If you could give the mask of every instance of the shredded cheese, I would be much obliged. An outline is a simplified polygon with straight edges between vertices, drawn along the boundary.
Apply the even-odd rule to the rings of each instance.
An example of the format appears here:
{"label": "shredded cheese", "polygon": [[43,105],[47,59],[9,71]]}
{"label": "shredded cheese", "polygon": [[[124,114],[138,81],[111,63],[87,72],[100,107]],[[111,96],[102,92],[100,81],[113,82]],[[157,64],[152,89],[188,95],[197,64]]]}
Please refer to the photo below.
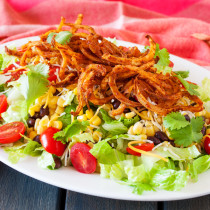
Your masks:
{"label": "shredded cheese", "polygon": [[147,152],[143,150],[138,149],[132,146],[132,144],[137,144],[142,142],[140,141],[132,141],[128,143],[128,147],[132,150],[136,152],[141,153],[146,155],[151,156],[164,160],[165,162],[169,162],[167,161],[169,160],[159,155],[149,152]]}

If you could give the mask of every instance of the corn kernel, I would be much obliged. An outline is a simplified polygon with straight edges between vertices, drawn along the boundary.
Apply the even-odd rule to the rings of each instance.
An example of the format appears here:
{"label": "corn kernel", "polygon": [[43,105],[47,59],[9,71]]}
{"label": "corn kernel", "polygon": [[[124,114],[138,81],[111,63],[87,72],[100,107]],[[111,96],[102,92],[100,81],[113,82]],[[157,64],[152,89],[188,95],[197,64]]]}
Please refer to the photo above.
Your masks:
{"label": "corn kernel", "polygon": [[206,135],[209,135],[210,133],[210,129],[209,127],[206,131]]}
{"label": "corn kernel", "polygon": [[29,133],[29,138],[33,140],[36,135],[37,135],[36,131],[33,131]]}
{"label": "corn kernel", "polygon": [[145,123],[145,125],[146,127],[153,126],[153,123],[152,122],[147,120]]}
{"label": "corn kernel", "polygon": [[47,128],[47,126],[43,126],[39,125],[37,128],[37,134],[39,135],[43,133]]}
{"label": "corn kernel", "polygon": [[127,113],[125,114],[125,118],[130,119],[136,115],[136,113],[132,111],[132,112]]}
{"label": "corn kernel", "polygon": [[56,92],[56,88],[54,86],[50,86],[49,90],[47,90],[53,94]]}
{"label": "corn kernel", "polygon": [[210,117],[210,112],[206,111],[205,117],[209,119]]}
{"label": "corn kernel", "polygon": [[94,141],[98,142],[101,137],[102,139],[102,133],[98,131],[94,131],[93,133],[93,137]]}
{"label": "corn kernel", "polygon": [[92,142],[89,142],[88,144],[92,149],[93,147],[94,146]]}
{"label": "corn kernel", "polygon": [[157,121],[160,125],[162,122],[162,117],[158,117],[157,120]]}
{"label": "corn kernel", "polygon": [[128,131],[128,134],[132,135],[136,135],[135,134],[133,130],[133,127],[135,126],[131,126]]}
{"label": "corn kernel", "polygon": [[76,96],[78,94],[77,87],[73,90],[73,92]]}
{"label": "corn kernel", "polygon": [[79,113],[79,115],[83,115],[83,108]]}
{"label": "corn kernel", "polygon": [[141,134],[147,135],[145,134],[147,134],[147,130],[146,127],[143,127],[142,130]]}
{"label": "corn kernel", "polygon": [[65,100],[61,97],[59,97],[57,103],[58,106],[63,107],[64,107]]}
{"label": "corn kernel", "polygon": [[47,126],[49,121],[49,118],[46,114],[39,122],[39,126]]}
{"label": "corn kernel", "polygon": [[195,114],[196,118],[198,116],[205,116],[206,114],[206,110],[204,110],[200,112],[196,112]]}
{"label": "corn kernel", "polygon": [[154,126],[155,133],[156,132],[160,130],[157,126]]}
{"label": "corn kernel", "polygon": [[141,118],[144,120],[150,120],[150,113],[147,111],[143,111],[139,114],[141,114]]}
{"label": "corn kernel", "polygon": [[62,129],[63,124],[62,123],[61,121],[53,121],[52,123],[52,127],[59,129],[59,130]]}
{"label": "corn kernel", "polygon": [[46,97],[43,97],[41,103],[41,104],[45,104],[47,99]]}
{"label": "corn kernel", "polygon": [[143,134],[140,134],[142,135],[138,135],[140,136],[142,140],[146,140],[147,139],[147,135]]}
{"label": "corn kernel", "polygon": [[40,120],[38,117],[35,122],[34,129],[36,131],[39,124]]}
{"label": "corn kernel", "polygon": [[92,109],[88,110],[86,110],[86,115],[88,119],[91,119],[94,115],[94,113]]}
{"label": "corn kernel", "polygon": [[86,121],[87,120],[87,116],[84,114],[85,115],[81,115],[77,117],[77,120],[81,122],[82,121]]}
{"label": "corn kernel", "polygon": [[146,127],[146,135],[149,136],[154,136],[155,135],[155,131],[153,126],[148,126],[150,127]]}
{"label": "corn kernel", "polygon": [[59,115],[64,112],[64,108],[59,106],[58,105],[55,111],[55,113],[57,113]]}
{"label": "corn kernel", "polygon": [[33,131],[35,129],[32,127],[28,128],[27,129],[27,133],[29,133]]}
{"label": "corn kernel", "polygon": [[59,97],[58,96],[55,96],[51,97],[49,101],[49,105],[53,106],[57,105],[57,103],[59,99]]}
{"label": "corn kernel", "polygon": [[51,116],[55,114],[55,112],[56,108],[50,108],[49,111],[49,115]]}
{"label": "corn kernel", "polygon": [[31,106],[29,109],[29,113],[32,117],[35,113],[35,112],[39,112],[41,107],[41,106],[37,104],[38,105]]}
{"label": "corn kernel", "polygon": [[43,98],[42,96],[40,97],[35,100],[35,104],[39,104],[40,106],[44,104],[43,101],[44,96]]}
{"label": "corn kernel", "polygon": [[101,124],[101,120],[98,116],[94,116],[96,117],[93,117],[90,121],[92,125],[99,126]]}
{"label": "corn kernel", "polygon": [[142,123],[138,122],[134,124],[133,128],[133,132],[136,134],[141,134],[143,127]]}

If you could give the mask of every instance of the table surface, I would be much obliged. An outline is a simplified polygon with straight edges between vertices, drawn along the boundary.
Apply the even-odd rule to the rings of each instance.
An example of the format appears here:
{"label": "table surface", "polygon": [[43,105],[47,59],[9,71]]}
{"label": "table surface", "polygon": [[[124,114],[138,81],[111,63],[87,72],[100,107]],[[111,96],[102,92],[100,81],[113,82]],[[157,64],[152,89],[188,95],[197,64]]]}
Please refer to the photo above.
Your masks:
{"label": "table surface", "polygon": [[36,180],[20,173],[0,162],[0,207],[1,210],[43,210],[85,210],[134,210],[132,209],[144,210],[206,210],[210,209],[210,195],[198,198],[179,201],[163,202],[147,202],[125,201],[110,199],[102,198],[83,194],[65,190],[42,182]]}

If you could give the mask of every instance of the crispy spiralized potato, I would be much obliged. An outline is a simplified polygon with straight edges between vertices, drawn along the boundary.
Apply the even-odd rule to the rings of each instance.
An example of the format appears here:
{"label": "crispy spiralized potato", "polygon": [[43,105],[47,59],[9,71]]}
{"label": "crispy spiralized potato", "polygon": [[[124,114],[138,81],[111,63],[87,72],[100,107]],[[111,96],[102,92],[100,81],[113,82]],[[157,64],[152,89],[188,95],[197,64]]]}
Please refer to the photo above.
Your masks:
{"label": "crispy spiralized potato", "polygon": [[[109,103],[115,98],[121,102],[117,109],[112,109],[111,114],[113,116],[122,114],[126,108],[141,110],[147,109],[161,115],[165,115],[173,111],[186,110],[196,112],[203,110],[203,103],[197,96],[189,94],[174,73],[163,75],[162,73],[158,73],[154,65],[158,62],[158,58],[154,58],[156,49],[156,44],[150,35],[145,36],[149,40],[150,48],[144,52],[140,52],[137,47],[126,48],[122,46],[117,46],[100,35],[95,32],[94,28],[82,24],[83,15],[79,13],[75,23],[67,23],[63,16],[57,29],[48,31],[40,36],[40,41],[30,41],[18,50],[12,50],[6,47],[5,50],[7,54],[17,56],[20,60],[20,65],[25,66],[38,60],[49,65],[54,65],[60,67],[56,81],[50,83],[57,88],[64,87],[71,85],[77,86],[77,95],[79,103],[75,112],[72,112],[76,117],[85,105],[90,109],[89,102],[95,105],[101,105]],[[56,34],[52,37],[51,44],[47,40],[49,33],[58,33],[62,31],[68,31],[73,34],[70,40],[67,44],[59,44],[55,38]],[[189,105],[180,105],[179,101],[186,97],[195,106]]]}

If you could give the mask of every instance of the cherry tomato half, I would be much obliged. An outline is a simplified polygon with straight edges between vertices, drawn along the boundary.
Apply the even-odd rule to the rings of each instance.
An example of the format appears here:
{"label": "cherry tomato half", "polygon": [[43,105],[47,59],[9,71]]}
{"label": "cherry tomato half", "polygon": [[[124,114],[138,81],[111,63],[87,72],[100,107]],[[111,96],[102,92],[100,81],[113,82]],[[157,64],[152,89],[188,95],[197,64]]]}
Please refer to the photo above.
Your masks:
{"label": "cherry tomato half", "polygon": [[20,122],[11,122],[13,123],[9,123],[4,125],[0,127],[0,143],[4,144],[11,143],[18,141],[21,137],[20,133],[21,134],[24,134],[25,130],[25,126],[24,123]]}
{"label": "cherry tomato half", "polygon": [[[11,72],[11,78],[8,82],[7,80],[7,84],[9,82],[18,80],[25,70],[26,69],[23,69],[15,72]],[[13,64],[9,65],[7,68],[6,67],[3,71],[4,74],[8,72],[10,70],[17,69],[17,67]],[[19,61],[15,63],[17,63],[19,66],[20,62]]]}
{"label": "cherry tomato half", "polygon": [[66,144],[64,144],[60,141],[57,141],[53,138],[54,134],[61,130],[52,127],[48,127],[40,136],[40,140],[42,145],[46,151],[52,154],[54,154],[58,156],[61,156],[64,152],[66,148]]}
{"label": "cherry tomato half", "polygon": [[82,143],[76,143],[76,144],[72,146],[70,153],[70,158],[73,165],[76,170],[82,173],[90,174],[91,173],[95,172],[97,164],[96,158],[89,152],[91,148],[91,147],[86,144]]}
{"label": "cherry tomato half", "polygon": [[53,66],[55,67],[50,67],[48,80],[51,82],[54,81],[56,81],[57,77],[55,73],[58,68],[59,70],[59,67]]}
{"label": "cherry tomato half", "polygon": [[0,114],[6,111],[7,109],[8,104],[7,101],[7,97],[4,95],[0,95]]}
{"label": "cherry tomato half", "polygon": [[209,155],[210,153],[210,137],[206,137],[204,143],[204,148],[207,154]]}
{"label": "cherry tomato half", "polygon": [[[147,151],[151,151],[154,147],[154,143],[145,143],[140,145],[134,146],[134,147],[141,150]],[[126,149],[129,154],[136,156],[141,156],[141,153],[139,153],[131,149],[132,148],[127,147]]]}

